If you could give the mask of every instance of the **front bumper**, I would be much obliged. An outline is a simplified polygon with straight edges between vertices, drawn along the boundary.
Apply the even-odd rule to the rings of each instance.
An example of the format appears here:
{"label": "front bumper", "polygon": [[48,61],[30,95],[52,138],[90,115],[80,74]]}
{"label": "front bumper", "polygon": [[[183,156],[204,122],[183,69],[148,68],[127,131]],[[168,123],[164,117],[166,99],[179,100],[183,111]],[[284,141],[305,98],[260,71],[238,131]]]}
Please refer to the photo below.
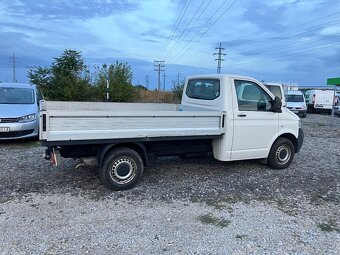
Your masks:
{"label": "front bumper", "polygon": [[304,137],[304,133],[302,128],[299,128],[299,131],[297,141],[297,149],[296,153],[299,152],[303,144]]}
{"label": "front bumper", "polygon": [[0,132],[0,140],[10,140],[19,139],[30,138],[38,136],[39,132],[38,120],[35,120],[35,121],[23,123],[16,122],[14,123],[0,123],[0,127],[5,127],[10,129],[10,131],[8,132]]}

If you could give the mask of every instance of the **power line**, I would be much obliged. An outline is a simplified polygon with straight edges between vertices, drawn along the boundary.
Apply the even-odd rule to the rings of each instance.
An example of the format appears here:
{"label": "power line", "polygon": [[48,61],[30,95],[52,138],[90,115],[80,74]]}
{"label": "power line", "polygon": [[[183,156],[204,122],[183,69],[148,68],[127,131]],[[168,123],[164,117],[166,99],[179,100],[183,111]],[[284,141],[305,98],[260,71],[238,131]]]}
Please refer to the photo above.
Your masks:
{"label": "power line", "polygon": [[164,50],[166,50],[170,42],[175,34],[177,29],[183,18],[191,2],[191,0],[187,0],[182,9],[175,23],[173,28],[172,29],[171,33],[169,35],[163,48],[162,48],[160,56],[162,56]]}
{"label": "power line", "polygon": [[212,0],[209,1],[205,6],[202,11],[196,19],[189,29],[187,29],[192,21],[195,17],[198,12],[202,6],[204,2],[204,0],[203,0],[199,7],[196,11],[195,13],[190,20],[186,27],[182,32],[180,36],[177,40],[173,46],[168,52],[165,57],[166,58],[168,58],[171,54],[177,45],[179,41],[182,37],[184,34],[184,38],[190,33],[196,24],[200,19],[203,14],[207,9],[210,5],[212,1]]}
{"label": "power line", "polygon": [[[271,38],[269,39],[264,39],[262,35],[257,31],[249,34],[247,34],[247,38],[255,39],[259,38],[262,40],[258,41],[254,41],[253,43],[257,44],[262,43],[266,41],[270,40],[270,42],[278,40],[286,39],[287,37],[288,36],[293,36],[300,35],[308,33],[314,30],[315,29],[306,31],[306,29],[304,29],[301,31],[296,33],[296,32],[289,34],[285,36],[286,38],[282,37]],[[306,25],[308,25],[317,21],[331,17],[337,15],[338,17],[339,13],[339,12],[324,16],[320,18],[310,21],[294,26],[295,29],[299,27],[303,27]],[[339,21],[339,19],[335,19],[335,20],[324,23],[319,24],[316,26],[310,27],[312,28],[316,28],[315,30],[317,30],[320,26],[325,25],[329,25],[333,22],[335,21]],[[287,28],[285,32],[290,31],[289,28],[287,31]],[[258,35],[254,37],[252,35]]]}
{"label": "power line", "polygon": [[[294,43],[296,42],[286,44],[283,46],[274,47],[270,49],[271,50],[265,52],[261,54],[252,54],[255,55],[264,55],[270,53],[282,52],[282,50],[301,45],[307,45],[311,43],[314,43],[318,41],[321,41],[334,38],[335,39],[339,39],[339,36],[340,34],[335,34],[337,35],[331,35],[319,38],[312,40],[310,40],[299,42]],[[295,50],[293,49],[292,49],[290,50]]]}
{"label": "power line", "polygon": [[[283,56],[277,55],[267,54],[263,54],[263,55],[275,57],[275,59],[280,59],[285,58],[289,56],[302,54],[310,51],[314,51],[312,52],[315,53],[317,52],[314,50],[319,50],[330,47],[331,46],[339,45],[338,42],[334,42],[332,43],[326,44],[319,46],[315,46],[315,45],[308,47],[304,47],[302,51],[301,50],[297,52],[296,53],[296,49],[289,51],[283,52],[284,54]],[[252,59],[254,60],[243,61],[233,64],[233,66],[236,66],[254,62],[259,63],[257,62],[268,61],[268,59],[264,59],[260,60],[256,59],[257,60]],[[290,54],[287,54],[288,53]]]}
{"label": "power line", "polygon": [[[313,47],[318,46],[316,45],[309,45],[308,47],[308,44],[313,43],[318,41],[322,41],[328,39],[333,39],[331,38],[337,39],[339,38],[339,34],[335,35],[331,35],[320,38],[313,40],[309,40],[301,42],[285,44],[283,47],[281,46],[276,47],[272,48],[268,51],[266,51],[262,53],[255,53],[249,56],[253,56],[272,55],[276,53],[282,53],[284,51],[284,54],[285,53],[288,52],[288,53],[295,50],[300,50],[295,48],[290,48],[292,47],[302,45],[307,45],[307,48]],[[198,64],[204,64],[208,62],[208,60],[206,57],[200,60],[201,61],[196,62],[196,66]],[[305,47],[301,50],[306,49],[306,47]],[[289,51],[285,51],[286,48]],[[237,62],[240,63],[242,62]]]}
{"label": "power line", "polygon": [[[251,46],[245,46],[247,47],[242,49],[243,51],[249,49],[255,49],[257,44],[264,43],[262,42],[270,41],[271,45],[274,41],[278,41],[282,42],[282,40],[291,38],[288,36],[293,36],[299,38],[301,37],[298,35],[302,35],[308,33],[317,29],[326,24],[327,25],[332,24],[338,20],[334,19],[336,20],[328,21],[325,23],[310,27],[314,30],[309,31],[311,30],[306,31],[306,29],[305,29],[301,31],[296,31],[292,33],[290,33],[283,37],[279,37],[267,39],[263,39],[263,36],[258,33],[257,31],[249,34],[248,33],[247,38],[257,39],[258,38],[262,39],[263,40],[259,41],[250,42]],[[314,23],[321,20],[338,15],[339,15],[338,11],[337,13],[330,14],[317,19],[316,19],[294,26],[294,28],[303,27],[312,23]],[[202,59],[196,62],[196,65],[208,63],[209,59],[208,56],[204,56]],[[294,42],[293,44],[289,43],[289,45],[285,44],[285,46],[296,45],[304,44],[306,42],[300,42],[296,43]],[[323,40],[327,38],[329,36],[314,40],[315,41]],[[286,47],[276,47],[277,49],[281,48],[282,49]],[[272,45],[271,46],[270,50],[273,50]],[[290,32],[290,31],[286,29],[286,32]],[[258,36],[253,36],[251,35],[256,35]],[[312,40],[307,40],[310,41]],[[256,54],[259,55],[261,54]]]}
{"label": "power line", "polygon": [[[207,20],[204,24],[198,31],[194,36],[190,38],[188,42],[186,43],[182,49],[184,48],[192,42],[196,37],[197,36],[199,35],[205,26],[209,24],[214,17],[220,10],[229,0],[224,0],[224,2],[220,5],[219,6],[215,11]],[[209,3],[210,5],[210,2]]]}
{"label": "power line", "polygon": [[302,35],[308,34],[312,32],[326,27],[330,25],[335,25],[340,23],[340,19],[336,19],[336,20],[315,26],[311,27],[307,30],[305,29],[301,31],[291,33],[284,35],[280,37],[271,38],[263,39],[259,41],[256,41],[252,43],[249,44],[252,44],[244,48],[242,49],[244,50],[254,48],[254,46],[259,45],[263,45],[264,42],[268,42],[269,41],[271,43],[276,41],[280,41],[293,38],[298,38]]}
{"label": "power line", "polygon": [[217,74],[220,74],[221,72],[221,65],[222,61],[223,61],[225,60],[221,57],[227,55],[221,52],[225,50],[225,48],[222,48],[222,45],[220,41],[219,47],[217,47],[214,49],[218,51],[212,55],[217,55],[217,58],[214,60],[217,61]]}
{"label": "power line", "polygon": [[[210,18],[202,27],[189,41],[184,48],[184,50],[184,51],[177,55],[177,57],[175,60],[175,62],[179,60],[182,57],[205,35],[220,19],[220,18],[224,16],[238,0],[234,0],[217,18],[216,20],[212,22],[210,23],[210,20]],[[206,25],[209,24],[209,22],[210,24],[205,31],[201,34],[199,38],[186,49],[185,48],[187,46],[198,36]],[[211,19],[215,16],[227,1],[228,0],[225,0],[215,12],[212,16]]]}

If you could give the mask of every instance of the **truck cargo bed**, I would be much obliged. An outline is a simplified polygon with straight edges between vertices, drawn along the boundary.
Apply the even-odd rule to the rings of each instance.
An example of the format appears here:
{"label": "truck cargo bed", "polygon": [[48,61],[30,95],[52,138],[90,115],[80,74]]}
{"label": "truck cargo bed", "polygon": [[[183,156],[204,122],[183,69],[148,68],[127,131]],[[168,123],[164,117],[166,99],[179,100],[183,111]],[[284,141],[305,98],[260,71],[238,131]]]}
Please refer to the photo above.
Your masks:
{"label": "truck cargo bed", "polygon": [[92,142],[100,140],[129,139],[147,140],[153,138],[168,139],[191,137],[214,137],[224,135],[223,112],[204,110],[198,108],[187,111],[178,111],[178,105],[172,104],[154,104],[132,103],[109,103],[87,102],[64,102],[42,101],[41,105],[40,122],[40,139],[44,142],[81,141],[87,141]]}

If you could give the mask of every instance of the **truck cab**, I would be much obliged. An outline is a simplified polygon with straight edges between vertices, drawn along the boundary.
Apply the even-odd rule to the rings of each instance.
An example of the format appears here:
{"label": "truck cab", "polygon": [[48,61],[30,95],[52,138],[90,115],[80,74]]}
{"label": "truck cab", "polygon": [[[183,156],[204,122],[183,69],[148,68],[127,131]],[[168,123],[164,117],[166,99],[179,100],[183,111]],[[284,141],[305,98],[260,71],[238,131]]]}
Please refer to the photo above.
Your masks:
{"label": "truck cab", "polygon": [[274,109],[274,102],[281,101],[279,98],[275,97],[265,85],[255,79],[248,77],[232,75],[201,75],[188,77],[185,83],[180,109],[187,109],[198,106],[207,109],[222,111],[225,116],[225,136],[213,140],[213,152],[215,158],[222,161],[251,159],[258,158],[268,158],[273,143],[280,137],[288,137],[295,145],[296,152],[300,149],[300,143],[297,138],[302,137],[299,118],[280,104],[279,109]]}

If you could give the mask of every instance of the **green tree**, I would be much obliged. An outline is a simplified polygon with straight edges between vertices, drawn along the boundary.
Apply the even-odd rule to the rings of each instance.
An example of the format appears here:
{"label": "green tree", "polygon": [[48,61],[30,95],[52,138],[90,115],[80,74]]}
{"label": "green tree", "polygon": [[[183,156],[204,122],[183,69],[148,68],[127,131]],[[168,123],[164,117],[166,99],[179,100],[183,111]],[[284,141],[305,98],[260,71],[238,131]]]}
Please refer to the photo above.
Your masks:
{"label": "green tree", "polygon": [[171,89],[171,90],[173,94],[174,100],[177,102],[181,102],[184,86],[184,81],[180,81],[179,85],[177,81],[172,81],[173,85]]}
{"label": "green tree", "polygon": [[65,50],[60,57],[54,58],[55,61],[52,63],[50,67],[33,67],[28,72],[29,81],[39,86],[47,99],[54,100],[77,101],[82,101],[89,100],[91,96],[90,76],[88,68],[85,64],[80,52],[75,50]]}
{"label": "green tree", "polygon": [[54,97],[50,96],[53,94],[52,76],[51,69],[48,67],[44,67],[36,66],[38,67],[30,68],[28,72],[28,76],[30,80],[30,82],[38,86],[44,95],[44,96],[49,99]]}
{"label": "green tree", "polygon": [[126,63],[119,63],[118,61],[114,64],[109,64],[111,65],[104,64],[100,67],[95,67],[99,70],[95,73],[97,73],[96,84],[96,97],[100,100],[104,100],[106,97],[106,80],[110,81],[109,82],[109,89],[110,101],[117,102],[131,102],[135,95],[135,91],[133,85],[131,84],[133,75],[130,66]]}

